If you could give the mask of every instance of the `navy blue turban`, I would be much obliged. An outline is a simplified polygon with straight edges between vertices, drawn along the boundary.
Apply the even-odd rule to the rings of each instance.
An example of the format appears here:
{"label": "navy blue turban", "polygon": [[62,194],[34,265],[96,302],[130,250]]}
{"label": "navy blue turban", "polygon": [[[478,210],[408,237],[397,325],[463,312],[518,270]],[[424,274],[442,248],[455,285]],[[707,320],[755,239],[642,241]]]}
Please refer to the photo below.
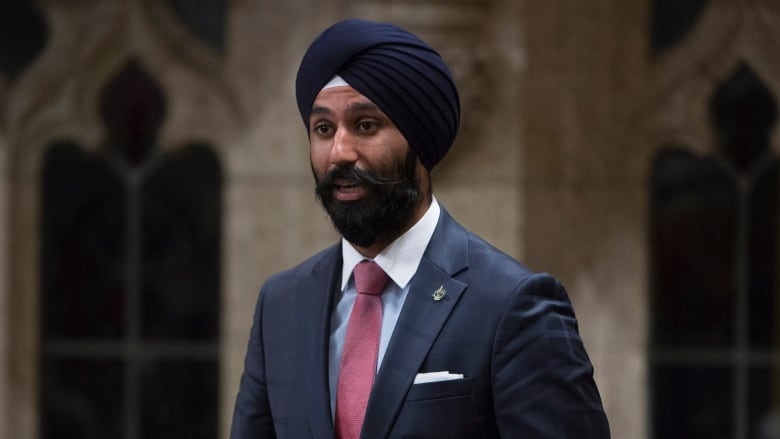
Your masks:
{"label": "navy blue turban", "polygon": [[296,79],[296,94],[298,107],[307,129],[314,100],[323,87],[336,75],[344,79],[349,85],[372,101],[392,120],[426,168],[430,170],[444,157],[454,141],[459,125],[460,111],[459,96],[450,71],[435,50],[415,35],[394,25],[359,19],[349,19],[334,24],[315,39],[303,57]]}

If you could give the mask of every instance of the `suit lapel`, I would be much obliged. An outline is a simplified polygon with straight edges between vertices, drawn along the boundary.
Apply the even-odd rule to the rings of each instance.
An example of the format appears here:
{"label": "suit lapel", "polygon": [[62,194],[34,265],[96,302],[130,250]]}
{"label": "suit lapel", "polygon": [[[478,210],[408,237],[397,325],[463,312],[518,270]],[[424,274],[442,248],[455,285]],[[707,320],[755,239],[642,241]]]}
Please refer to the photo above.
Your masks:
{"label": "suit lapel", "polygon": [[330,318],[334,292],[336,291],[341,263],[340,253],[337,245],[312,271],[312,278],[302,279],[297,287],[303,290],[294,293],[298,299],[297,308],[299,312],[298,333],[294,341],[298,344],[298,356],[302,385],[301,389],[306,400],[307,411],[313,438],[332,439],[334,435],[330,405],[330,395],[328,373],[328,358]]}
{"label": "suit lapel", "polygon": [[[409,292],[378,374],[369,400],[361,438],[386,438],[399,412],[406,394],[440,331],[467,285],[453,278],[453,275],[467,266],[467,240],[463,231],[447,214],[442,207],[442,213],[435,233],[411,283]],[[434,300],[433,294],[441,288],[447,293],[441,300]]]}

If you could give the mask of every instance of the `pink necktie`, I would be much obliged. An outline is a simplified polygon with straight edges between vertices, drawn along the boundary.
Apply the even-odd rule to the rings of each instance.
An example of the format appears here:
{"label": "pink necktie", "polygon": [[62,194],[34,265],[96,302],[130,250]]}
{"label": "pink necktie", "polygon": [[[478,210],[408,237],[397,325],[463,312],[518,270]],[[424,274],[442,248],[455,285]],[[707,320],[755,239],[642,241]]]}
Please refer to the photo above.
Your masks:
{"label": "pink necktie", "polygon": [[348,323],[341,360],[336,399],[336,437],[340,439],[357,439],[360,435],[368,399],[375,377],[382,318],[382,308],[381,295],[390,278],[375,262],[364,260],[353,269],[356,288],[358,293]]}

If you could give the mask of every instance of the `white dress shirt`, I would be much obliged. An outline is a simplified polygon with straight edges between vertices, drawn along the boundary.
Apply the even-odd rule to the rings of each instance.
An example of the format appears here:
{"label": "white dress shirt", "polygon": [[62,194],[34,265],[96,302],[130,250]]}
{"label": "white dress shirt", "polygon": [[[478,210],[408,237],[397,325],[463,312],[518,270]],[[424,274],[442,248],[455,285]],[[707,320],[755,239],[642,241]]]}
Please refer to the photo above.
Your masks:
{"label": "white dress shirt", "polygon": [[[425,250],[433,234],[440,215],[440,207],[435,197],[424,215],[415,225],[389,245],[373,259],[388,275],[390,279],[382,296],[382,305],[383,315],[377,363],[377,371],[380,366],[393,331],[409,290],[409,282],[417,270]],[[355,250],[349,242],[342,238],[342,254],[343,258],[341,294],[337,296],[331,319],[329,350],[329,377],[331,412],[335,414],[336,391],[340,366],[341,355],[349,317],[357,295],[352,274],[353,269],[361,260],[368,259]]]}

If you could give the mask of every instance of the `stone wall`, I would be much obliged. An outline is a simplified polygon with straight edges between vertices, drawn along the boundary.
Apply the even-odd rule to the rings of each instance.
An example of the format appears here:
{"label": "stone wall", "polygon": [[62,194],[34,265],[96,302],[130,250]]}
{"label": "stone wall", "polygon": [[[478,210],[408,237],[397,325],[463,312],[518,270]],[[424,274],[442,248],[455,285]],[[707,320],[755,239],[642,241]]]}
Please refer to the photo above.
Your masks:
{"label": "stone wall", "polygon": [[[225,173],[223,249],[222,430],[227,432],[258,287],[270,274],[293,264],[337,239],[313,197],[306,138],[295,107],[293,82],[298,61],[310,40],[332,21],[352,15],[393,21],[416,32],[437,47],[453,69],[463,97],[463,127],[453,151],[433,172],[436,195],[456,218],[494,244],[537,269],[551,272],[568,282],[582,322],[583,335],[592,354],[615,432],[639,430],[621,425],[641,423],[641,413],[621,412],[624,389],[606,379],[608,371],[621,370],[623,348],[634,363],[641,363],[641,346],[634,335],[620,341],[624,347],[607,349],[614,326],[628,322],[613,314],[622,310],[601,306],[601,299],[616,289],[594,290],[599,275],[578,261],[594,232],[581,227],[606,226],[597,216],[583,221],[577,216],[597,203],[609,209],[612,198],[627,195],[595,192],[583,200],[573,187],[607,187],[607,175],[582,174],[579,179],[560,175],[584,157],[579,151],[593,149],[591,135],[608,142],[610,134],[602,125],[582,138],[576,112],[589,112],[588,99],[610,100],[615,90],[603,89],[595,96],[584,94],[600,72],[581,69],[588,60],[577,56],[603,41],[579,40],[574,34],[556,31],[573,24],[582,35],[595,35],[600,15],[578,22],[576,12],[555,1],[544,7],[512,1],[396,2],[319,2],[315,8],[301,0],[271,6],[244,0],[230,3],[224,52],[216,51],[188,33],[159,1],[42,3],[51,33],[48,48],[16,81],[3,83],[3,147],[9,208],[2,219],[9,238],[4,247],[15,257],[6,260],[1,307],[7,327],[3,362],[2,401],[8,408],[3,437],[35,437],[37,389],[37,326],[39,186],[41,149],[53,139],[70,138],[89,149],[100,148],[104,133],[95,108],[101,88],[126,60],[134,57],[166,89],[169,109],[159,140],[162,149],[174,149],[193,141],[204,141],[217,148]],[[611,238],[604,265],[624,257],[619,245],[625,234],[636,234],[642,217],[612,218],[625,231]],[[627,372],[620,379],[631,384],[631,398],[642,400],[639,374]],[[613,58],[634,56],[631,47],[621,47],[599,62],[607,67]],[[622,284],[635,281],[639,267],[622,275]],[[632,265],[641,266],[641,255],[636,255]],[[619,23],[624,17],[618,14],[609,19]],[[601,154],[615,150],[605,144]],[[571,221],[581,228],[572,232]]]}
{"label": "stone wall", "polygon": [[645,402],[645,304],[646,264],[644,227],[646,192],[644,177],[646,162],[637,162],[636,121],[632,120],[646,84],[647,70],[646,23],[648,15],[646,2],[626,2],[602,0],[594,2],[553,1],[542,4],[529,2],[519,18],[527,25],[528,68],[521,103],[524,149],[522,189],[526,200],[522,207],[526,226],[524,231],[525,259],[533,268],[552,272],[560,278],[569,291],[579,319],[581,331],[595,368],[595,374],[615,438],[639,438],[644,436]]}
{"label": "stone wall", "polygon": [[738,60],[746,59],[780,97],[780,61],[766,54],[778,52],[777,6],[713,0],[689,36],[677,47],[652,57],[648,45],[650,14],[646,1],[600,0],[585,3],[573,0],[529,1],[501,0],[358,1],[336,0],[316,2],[290,0],[272,5],[246,0],[229,2],[224,49],[218,51],[190,33],[162,3],[148,0],[40,2],[50,32],[48,45],[34,62],[15,78],[0,75],[0,284],[0,437],[21,438],[36,437],[38,307],[39,189],[41,150],[54,139],[73,139],[88,149],[99,148],[105,135],[96,111],[99,91],[125,61],[135,57],[166,91],[169,111],[159,141],[162,149],[175,149],[193,141],[206,141],[218,151],[224,174],[221,426],[226,437],[257,291],[264,279],[338,239],[313,197],[306,136],[295,107],[294,80],[299,59],[312,38],[333,21],[350,15],[392,21],[412,30],[438,48],[453,70],[462,93],[463,126],[452,152],[432,173],[436,196],[460,222],[536,270],[550,272],[564,282],[574,302],[615,438],[642,438],[646,430],[647,178],[654,151],[667,141],[682,141],[706,153],[712,144],[704,110],[712,85],[727,74]]}

